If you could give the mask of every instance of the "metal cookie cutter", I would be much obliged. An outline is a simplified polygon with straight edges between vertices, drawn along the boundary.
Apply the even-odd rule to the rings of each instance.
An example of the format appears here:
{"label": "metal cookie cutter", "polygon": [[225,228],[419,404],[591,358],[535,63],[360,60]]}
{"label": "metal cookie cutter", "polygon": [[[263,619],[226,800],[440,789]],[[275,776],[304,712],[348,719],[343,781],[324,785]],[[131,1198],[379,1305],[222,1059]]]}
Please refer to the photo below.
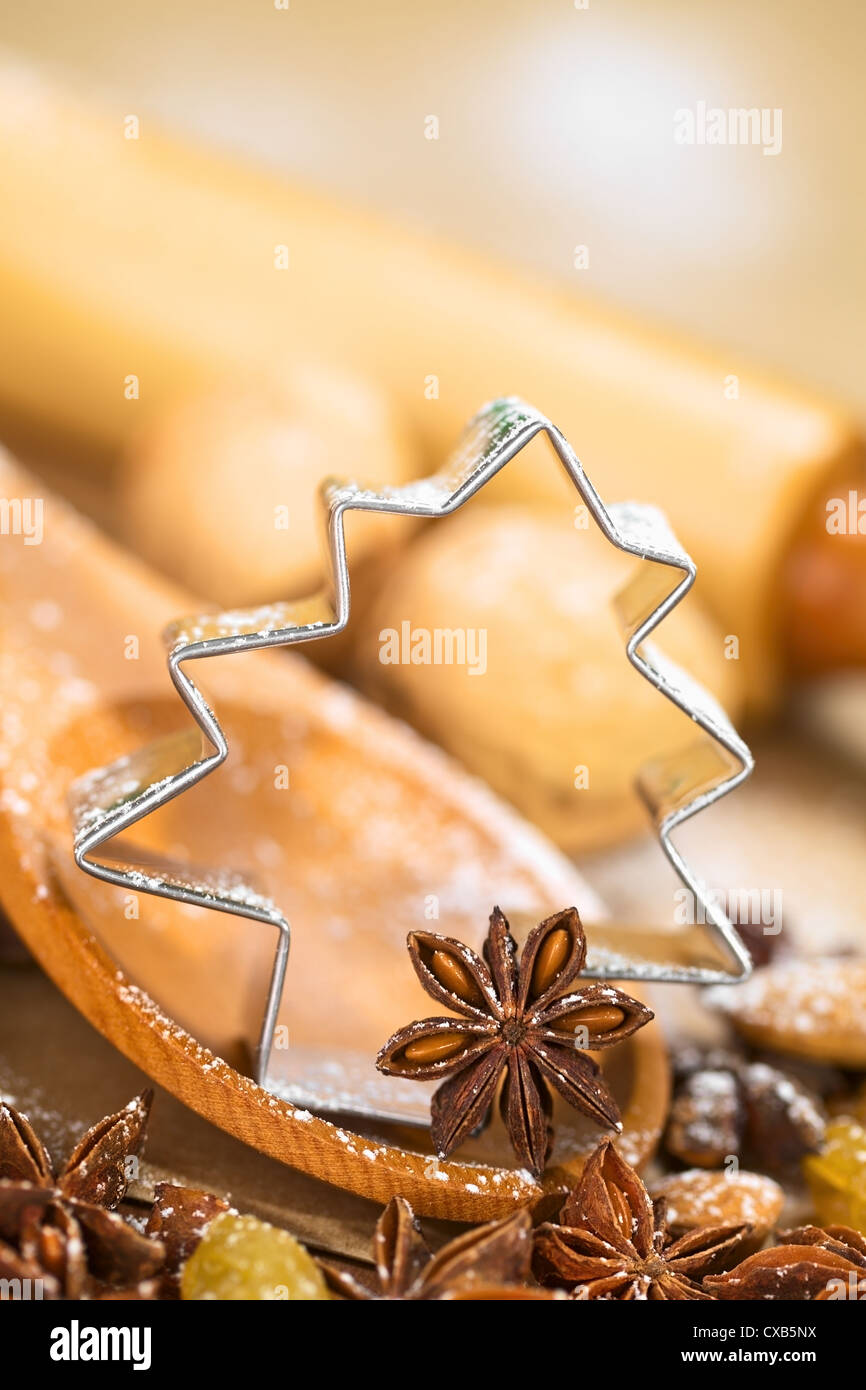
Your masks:
{"label": "metal cookie cutter", "polygon": [[[424,480],[375,492],[354,483],[331,481],[322,485],[331,573],[323,591],[303,601],[179,620],[166,630],[169,675],[198,727],[166,737],[77,781],[72,790],[76,862],[86,872],[117,886],[241,916],[275,929],[278,937],[256,1058],[256,1081],[267,1086],[275,1029],[289,955],[290,926],[276,905],[243,880],[215,871],[194,876],[177,865],[137,866],[112,857],[106,843],[202,779],[224,761],[229,749],[219,721],[188,672],[188,665],[202,658],[322,639],[340,632],[349,620],[350,596],[343,518],[347,510],[376,511],[430,519],[457,511],[537,435],[543,432],[602,533],[619,549],[645,562],[613,600],[625,633],[627,657],[635,668],[693,721],[693,736],[677,754],[651,760],[639,770],[637,785],[653,819],[665,854],[694,898],[698,927],[673,929],[595,923],[586,976],[665,982],[729,983],[748,977],[751,960],[730,920],[689,867],[670,839],[676,827],[738,786],[753,770],[752,755],[716,701],[695,681],[656,650],[647,638],[693,586],[696,568],[656,508],[633,503],[605,506],[565,438],[544,415],[512,396],[486,405],[468,426],[457,449],[441,471]],[[291,1089],[297,1103],[305,1095],[303,1079]],[[339,1109],[352,1110],[351,1095],[341,1092]],[[321,1092],[309,1090],[310,1104],[322,1106]],[[371,1112],[387,1117],[388,1104]]]}

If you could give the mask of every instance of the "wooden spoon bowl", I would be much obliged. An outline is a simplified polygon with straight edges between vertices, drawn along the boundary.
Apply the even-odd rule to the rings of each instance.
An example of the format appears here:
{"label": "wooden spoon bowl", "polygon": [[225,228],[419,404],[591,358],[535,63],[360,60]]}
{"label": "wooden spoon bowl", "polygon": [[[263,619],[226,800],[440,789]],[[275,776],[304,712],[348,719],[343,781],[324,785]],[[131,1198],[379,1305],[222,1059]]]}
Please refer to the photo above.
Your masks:
{"label": "wooden spoon bowl", "polygon": [[[309,1113],[253,1083],[241,1070],[258,1028],[273,946],[265,927],[143,894],[130,895],[83,875],[74,865],[65,795],[76,776],[183,724],[186,715],[170,690],[159,633],[169,619],[196,606],[190,596],[159,580],[10,462],[0,464],[3,496],[44,500],[42,544],[25,546],[23,536],[5,536],[0,551],[2,746],[0,777],[0,891],[5,909],[40,964],[90,1022],[158,1082],[215,1124],[293,1167],[383,1203],[399,1191],[422,1212],[457,1220],[487,1220],[540,1190],[516,1167],[497,1121],[449,1162],[432,1160],[426,1134],[347,1114],[340,1122]],[[390,1085],[372,1067],[374,1052],[397,1026],[437,1010],[418,988],[404,947],[407,931],[424,925],[479,946],[493,902],[526,921],[574,903],[590,923],[601,906],[575,869],[501,804],[430,746],[293,655],[259,653],[209,662],[208,688],[228,735],[231,757],[213,776],[142,823],[138,843],[160,856],[256,871],[256,876],[293,922],[294,937],[282,1018],[291,1057],[353,1058],[372,1088]],[[657,1141],[668,1103],[668,1070],[661,1034],[654,1023],[603,1058],[624,1118],[623,1149],[634,1163],[646,1159]],[[599,1132],[568,1113],[557,1115],[558,1141],[544,1187],[573,1181]]]}

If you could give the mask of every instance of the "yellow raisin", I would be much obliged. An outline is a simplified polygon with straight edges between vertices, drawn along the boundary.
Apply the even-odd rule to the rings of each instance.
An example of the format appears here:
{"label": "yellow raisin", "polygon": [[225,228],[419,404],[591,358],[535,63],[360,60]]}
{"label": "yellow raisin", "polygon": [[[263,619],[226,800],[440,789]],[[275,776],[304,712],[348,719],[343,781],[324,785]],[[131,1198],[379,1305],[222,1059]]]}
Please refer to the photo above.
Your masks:
{"label": "yellow raisin", "polygon": [[803,1160],[804,1171],[810,1187],[817,1221],[822,1226],[838,1224],[850,1226],[866,1234],[866,1129],[848,1116],[832,1122],[827,1128],[824,1145],[820,1153],[808,1156]]}
{"label": "yellow raisin", "polygon": [[183,1300],[254,1301],[303,1301],[328,1300],[330,1296],[320,1270],[304,1247],[287,1232],[248,1215],[226,1212],[214,1219],[183,1269],[181,1289]]}

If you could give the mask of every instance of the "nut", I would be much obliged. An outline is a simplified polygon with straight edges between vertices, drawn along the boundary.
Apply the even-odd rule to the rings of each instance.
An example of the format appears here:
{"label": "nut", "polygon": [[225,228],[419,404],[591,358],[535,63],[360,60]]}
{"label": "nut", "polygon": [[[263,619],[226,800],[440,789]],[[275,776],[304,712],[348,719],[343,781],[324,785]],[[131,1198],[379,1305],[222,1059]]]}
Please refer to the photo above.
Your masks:
{"label": "nut", "polygon": [[748,1223],[752,1228],[750,1246],[757,1248],[778,1220],[785,1201],[784,1191],[775,1181],[763,1175],[742,1170],[733,1172],[691,1169],[662,1178],[652,1189],[652,1197],[665,1197],[669,1227],[679,1232],[706,1226],[734,1226]]}
{"label": "nut", "polygon": [[852,1069],[866,1067],[866,960],[847,958],[817,959],[780,964],[762,969],[743,985],[707,990],[707,1001],[724,1012],[742,1036],[754,1045]]}

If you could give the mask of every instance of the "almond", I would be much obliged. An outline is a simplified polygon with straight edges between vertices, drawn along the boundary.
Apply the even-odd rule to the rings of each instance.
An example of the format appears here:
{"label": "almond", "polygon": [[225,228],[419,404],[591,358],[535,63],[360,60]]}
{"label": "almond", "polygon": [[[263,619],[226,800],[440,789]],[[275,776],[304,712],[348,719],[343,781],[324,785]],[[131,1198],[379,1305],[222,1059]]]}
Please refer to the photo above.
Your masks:
{"label": "almond", "polygon": [[652,1189],[652,1196],[666,1198],[668,1225],[677,1232],[708,1226],[732,1226],[748,1224],[753,1228],[750,1243],[756,1249],[778,1220],[785,1201],[783,1190],[775,1181],[761,1174],[740,1170],[734,1172],[691,1169],[662,1178]]}
{"label": "almond", "polygon": [[707,992],[707,1001],[724,1012],[742,1036],[754,1045],[852,1069],[866,1066],[866,960],[845,958],[817,959],[774,965],[758,971],[744,985],[717,987]]}

